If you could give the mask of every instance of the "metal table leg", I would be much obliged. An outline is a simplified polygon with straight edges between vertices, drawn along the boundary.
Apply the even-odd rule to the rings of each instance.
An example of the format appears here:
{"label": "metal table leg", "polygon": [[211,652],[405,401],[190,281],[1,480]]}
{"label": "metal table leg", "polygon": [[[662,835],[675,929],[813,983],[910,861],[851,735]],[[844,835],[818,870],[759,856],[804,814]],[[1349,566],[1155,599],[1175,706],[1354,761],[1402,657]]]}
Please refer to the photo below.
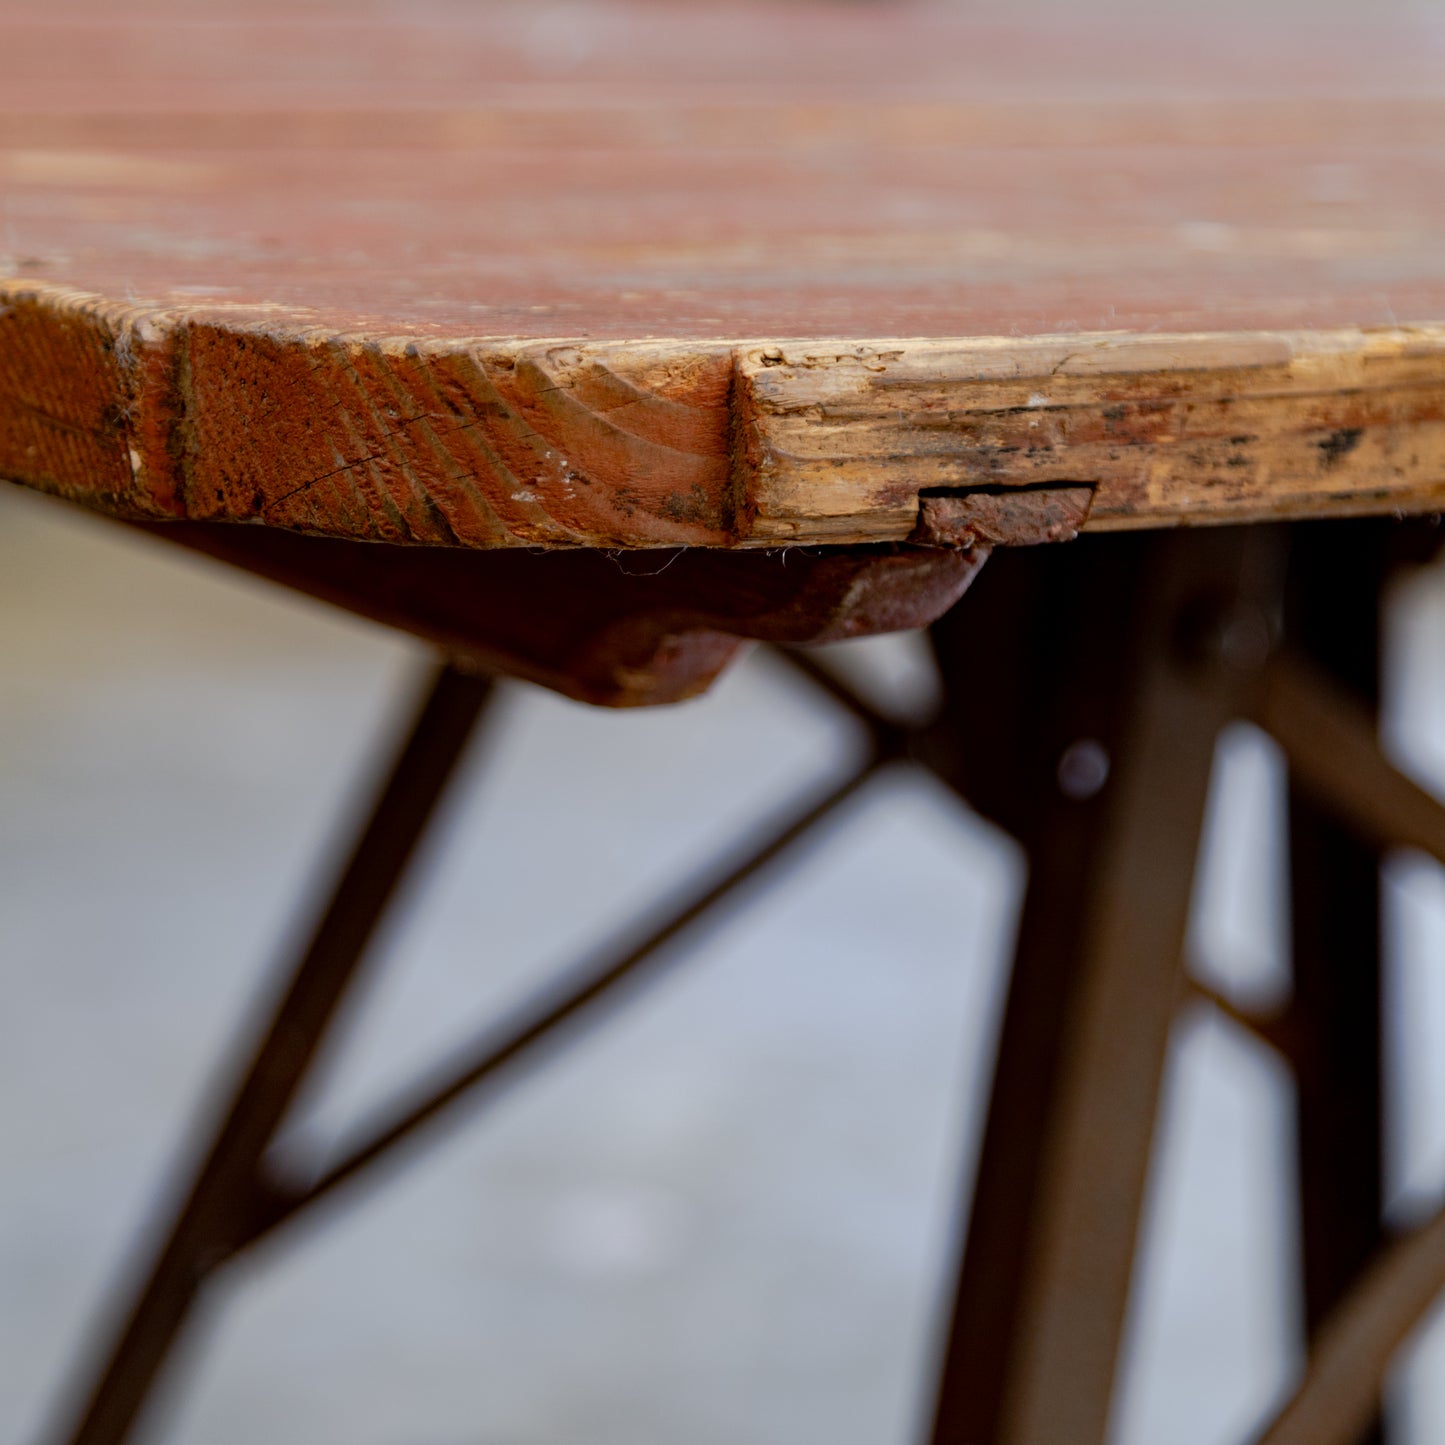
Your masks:
{"label": "metal table leg", "polygon": [[1032,864],[965,1251],[932,1423],[936,1445],[1097,1445],[1105,1439],[1169,1026],[1186,983],[1180,963],[1215,736],[1229,718],[1250,716],[1278,740],[1290,763],[1296,999],[1280,1018],[1256,1019],[1220,998],[1215,1003],[1284,1054],[1301,1082],[1302,1237],[1312,1361],[1298,1392],[1262,1437],[1270,1445],[1357,1445],[1378,1440],[1378,1395],[1391,1354],[1445,1284],[1445,1214],[1382,1250],[1379,1213],[1378,856],[1398,842],[1445,860],[1445,808],[1388,764],[1374,739],[1375,617],[1388,554],[1351,529],[1296,529],[1287,571],[1284,528],[1113,538],[997,557],[968,604],[933,630],[948,689],[941,717],[915,728],[882,716],[813,658],[794,663],[864,724],[866,749],[852,773],[779,818],[761,842],[683,891],[654,926],[580,963],[300,1176],[278,1173],[267,1152],[491,691],[487,680],[443,670],[306,951],[280,998],[205,1158],[72,1430],[55,1436],[76,1445],[118,1445],[131,1435],[209,1275],[260,1238],[366,1176],[441,1115],[623,994],[623,987],[786,854],[885,764],[903,758],[929,768],[1024,842]]}
{"label": "metal table leg", "polygon": [[[1302,1299],[1306,1334],[1312,1339],[1386,1240],[1382,1215],[1381,848],[1350,829],[1307,793],[1294,786],[1289,797],[1290,915],[1293,974],[1293,1068],[1296,1081]],[[1391,523],[1367,522],[1348,528],[1296,527],[1291,540],[1286,628],[1291,647],[1375,713],[1380,695],[1380,597],[1387,571]],[[1379,1418],[1358,1439],[1358,1445],[1383,1445],[1385,1429]]]}
{"label": "metal table leg", "polygon": [[963,794],[1025,842],[1031,869],[932,1435],[935,1445],[1095,1445],[1105,1439],[1169,1028],[1176,1010],[1197,846],[1217,732],[1234,710],[1230,690],[1217,686],[1221,649],[1249,647],[1278,581],[1274,534],[1220,534],[1086,540],[1068,551],[996,557],[972,603],[934,629],[951,700],[939,730],[936,761]]}
{"label": "metal table leg", "polygon": [[308,946],[280,996],[174,1222],[107,1353],[74,1426],[57,1436],[79,1445],[115,1445],[129,1434],[195,1305],[208,1272],[227,1257],[266,1202],[262,1160],[363,957],[367,945],[493,689],[490,680],[444,667],[437,677]]}

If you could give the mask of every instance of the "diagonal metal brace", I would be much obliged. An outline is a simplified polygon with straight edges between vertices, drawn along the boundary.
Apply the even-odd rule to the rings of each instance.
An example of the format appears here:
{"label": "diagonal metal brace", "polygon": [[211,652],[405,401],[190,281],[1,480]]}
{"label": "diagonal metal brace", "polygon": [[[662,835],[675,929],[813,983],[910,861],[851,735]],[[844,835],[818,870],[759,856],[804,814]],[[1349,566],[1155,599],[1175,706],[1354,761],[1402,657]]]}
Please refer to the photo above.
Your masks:
{"label": "diagonal metal brace", "polygon": [[1445,805],[1395,767],[1382,752],[1370,713],[1306,661],[1283,652],[1267,662],[1247,706],[1248,715],[1281,745],[1296,783],[1377,845],[1413,847],[1445,865]]}
{"label": "diagonal metal brace", "polygon": [[77,1445],[116,1445],[130,1434],[196,1304],[206,1277],[250,1229],[263,1200],[259,1162],[285,1115],[360,964],[368,944],[449,781],[493,689],[491,679],[446,667],[440,669],[304,954],[284,986],[169,1233],[139,1287],[88,1391],[74,1426],[56,1436]]}

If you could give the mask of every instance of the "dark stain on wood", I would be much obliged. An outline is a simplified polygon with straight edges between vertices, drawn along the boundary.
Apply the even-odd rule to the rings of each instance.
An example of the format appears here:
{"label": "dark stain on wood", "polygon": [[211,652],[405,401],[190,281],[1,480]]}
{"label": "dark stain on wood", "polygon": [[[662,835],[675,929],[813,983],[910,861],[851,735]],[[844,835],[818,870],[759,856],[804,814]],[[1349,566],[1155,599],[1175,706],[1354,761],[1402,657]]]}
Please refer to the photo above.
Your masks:
{"label": "dark stain on wood", "polygon": [[1363,428],[1357,427],[1337,429],[1316,444],[1323,455],[1326,467],[1337,466],[1358,444],[1363,434]]}

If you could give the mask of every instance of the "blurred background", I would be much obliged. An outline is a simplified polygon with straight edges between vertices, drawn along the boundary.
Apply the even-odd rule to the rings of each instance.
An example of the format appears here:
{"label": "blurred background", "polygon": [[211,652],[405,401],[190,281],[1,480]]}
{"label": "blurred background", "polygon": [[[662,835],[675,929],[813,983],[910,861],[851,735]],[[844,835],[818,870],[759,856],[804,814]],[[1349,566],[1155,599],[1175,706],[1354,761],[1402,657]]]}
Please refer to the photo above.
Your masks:
{"label": "blurred background", "polygon": [[[557,1062],[437,1137],[395,1178],[246,1258],[203,1329],[192,1385],[157,1437],[232,1445],[344,1439],[363,1445],[879,1444],[913,1439],[949,1287],[961,1186],[972,1167],[1023,866],[1015,847],[923,775],[902,769],[877,780],[826,833],[691,948],[679,968]],[[409,640],[34,495],[0,488],[0,1081],[0,1439],[32,1439],[97,1303],[144,1232],[230,1039],[285,954],[426,674],[427,656]],[[654,713],[607,714],[509,683],[406,891],[297,1127],[320,1140],[736,840],[750,823],[844,767],[859,744],[850,721],[769,653],[757,652],[702,700]],[[1200,1005],[1182,1016],[1174,1042],[1115,1433],[1124,1445],[1236,1442],[1288,1386],[1300,1362],[1294,1284],[1290,1082],[1266,1050]],[[1445,880],[1433,865],[1401,855],[1388,866],[1389,1189],[1397,1222],[1438,1207],[1445,1182]],[[1195,920],[1195,967],[1234,999],[1263,1003],[1285,990],[1279,818],[1283,776],[1271,743],[1242,725],[1222,741]],[[1388,747],[1416,778],[1445,789],[1445,570],[1418,571],[1395,595],[1389,633]],[[922,638],[904,635],[831,648],[829,657],[892,710],[927,709],[935,684]],[[1391,1403],[1414,1445],[1445,1434],[1445,1320],[1401,1358]]]}

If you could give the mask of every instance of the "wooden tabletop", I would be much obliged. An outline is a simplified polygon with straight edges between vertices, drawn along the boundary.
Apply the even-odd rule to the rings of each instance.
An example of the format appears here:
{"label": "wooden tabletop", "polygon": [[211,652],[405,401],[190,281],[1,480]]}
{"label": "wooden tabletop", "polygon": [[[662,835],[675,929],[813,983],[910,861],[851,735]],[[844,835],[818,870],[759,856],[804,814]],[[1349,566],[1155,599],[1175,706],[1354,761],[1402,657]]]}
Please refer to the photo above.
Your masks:
{"label": "wooden tabletop", "polygon": [[968,498],[1015,488],[1070,491],[1073,523],[1089,528],[1445,507],[1445,230],[1445,10],[1426,4],[1088,7],[1035,3],[744,4],[387,0],[298,4],[7,0],[0,16],[0,475],[126,515],[264,524],[339,537],[475,547],[652,547],[896,541],[917,535],[926,495],[990,541]]}

